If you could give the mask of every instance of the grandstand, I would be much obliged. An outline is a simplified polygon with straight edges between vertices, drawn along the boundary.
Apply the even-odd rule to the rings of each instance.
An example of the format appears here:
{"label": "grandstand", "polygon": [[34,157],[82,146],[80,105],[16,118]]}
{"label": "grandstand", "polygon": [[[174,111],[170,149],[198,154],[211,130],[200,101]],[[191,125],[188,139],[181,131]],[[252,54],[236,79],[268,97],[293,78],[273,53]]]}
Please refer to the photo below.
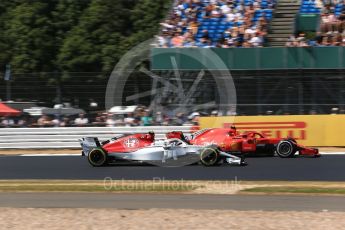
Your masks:
{"label": "grandstand", "polygon": [[[203,66],[203,62],[196,65],[195,61],[189,61],[187,57],[190,50],[183,47],[211,48],[222,60],[231,72],[236,87],[238,99],[237,109],[238,115],[277,114],[328,114],[335,108],[344,113],[345,109],[345,82],[344,73],[345,65],[344,48],[334,46],[345,46],[345,41],[342,28],[342,2],[326,3],[320,0],[311,0],[293,1],[289,0],[272,1],[200,1],[201,6],[194,11],[190,4],[184,3],[188,1],[175,1],[173,11],[164,23],[159,48],[170,48],[169,58],[161,55],[152,58],[152,68],[156,71],[171,70],[177,67],[182,71],[186,71],[191,76],[191,70],[195,71],[194,78],[200,69],[207,69],[211,66]],[[256,30],[258,24],[263,16],[267,22],[267,33],[259,35],[265,42],[259,45],[249,44],[244,35],[243,40],[237,43],[230,43],[234,27],[236,32],[243,28]],[[239,16],[240,20],[233,20],[232,16],[220,13],[225,2],[229,3],[230,8],[235,9],[242,4],[243,8]],[[178,45],[169,42],[176,37],[181,37],[182,41],[192,27],[194,45],[182,42]],[[322,31],[324,23],[323,18],[332,19],[333,13],[336,17],[328,24],[330,30]],[[169,64],[173,55],[178,62],[175,67]],[[215,90],[215,85],[205,88],[204,92]],[[243,20],[247,15],[252,15],[249,21]],[[236,49],[236,47],[252,47],[249,49]],[[208,7],[217,9],[210,13]],[[240,33],[234,33],[236,38],[237,41]],[[189,19],[194,24],[190,28]],[[231,36],[226,36],[229,30]],[[256,47],[266,46],[264,49]]]}
{"label": "grandstand", "polygon": [[161,23],[162,27],[161,36],[159,36],[159,47],[171,48],[174,47],[200,47],[204,48],[211,47],[227,48],[236,47],[258,47],[269,46],[273,47],[290,46],[337,46],[342,45],[344,36],[336,33],[342,33],[344,25],[343,3],[339,1],[324,2],[320,0],[303,0],[299,1],[283,0],[278,1],[272,0],[235,0],[228,1],[224,0],[212,1],[206,0],[192,1],[176,0],[173,9],[167,20]]}
{"label": "grandstand", "polygon": [[344,3],[338,3],[336,4],[335,5],[335,13],[337,17],[338,15],[338,18],[341,14],[344,6]]}
{"label": "grandstand", "polygon": [[268,23],[272,18],[275,1],[271,0],[267,0],[259,1],[253,0],[217,1],[201,0],[203,1],[175,1],[174,7],[173,11],[167,20],[163,23],[162,35],[160,43],[160,47],[178,47],[182,46],[209,47],[239,47],[243,46],[252,47],[263,46],[268,29]]}
{"label": "grandstand", "polygon": [[321,8],[323,7],[321,2],[319,1],[302,0],[301,8],[300,9],[300,13],[321,13]]}

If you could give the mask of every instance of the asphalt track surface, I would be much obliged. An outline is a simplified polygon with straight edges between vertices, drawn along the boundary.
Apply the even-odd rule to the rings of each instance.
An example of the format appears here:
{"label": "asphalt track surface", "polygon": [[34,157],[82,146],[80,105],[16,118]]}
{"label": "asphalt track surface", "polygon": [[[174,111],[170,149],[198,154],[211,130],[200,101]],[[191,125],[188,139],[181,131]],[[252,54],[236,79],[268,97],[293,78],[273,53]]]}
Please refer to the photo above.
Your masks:
{"label": "asphalt track surface", "polygon": [[180,209],[210,209],[233,210],[241,210],[245,211],[250,210],[277,211],[345,211],[345,197],[335,196],[271,196],[249,195],[178,195],[174,194],[170,195],[148,194],[120,194],[98,193],[0,193],[0,207],[27,208],[104,208],[127,209],[146,209],[157,208]]}
{"label": "asphalt track surface", "polygon": [[25,156],[0,156],[0,179],[59,179],[92,180],[102,180],[107,177],[117,180],[125,179],[138,180],[167,180],[171,179],[178,180],[235,180],[271,180],[294,181],[345,181],[345,155],[328,155],[317,158],[303,158],[299,157],[290,159],[283,159],[276,157],[270,158],[266,157],[256,158],[247,158],[249,165],[244,167],[224,165],[219,167],[205,167],[197,165],[174,168],[165,168],[156,166],[134,165],[108,166],[110,167],[93,168],[89,165],[86,158],[79,156],[37,156],[33,157]]}

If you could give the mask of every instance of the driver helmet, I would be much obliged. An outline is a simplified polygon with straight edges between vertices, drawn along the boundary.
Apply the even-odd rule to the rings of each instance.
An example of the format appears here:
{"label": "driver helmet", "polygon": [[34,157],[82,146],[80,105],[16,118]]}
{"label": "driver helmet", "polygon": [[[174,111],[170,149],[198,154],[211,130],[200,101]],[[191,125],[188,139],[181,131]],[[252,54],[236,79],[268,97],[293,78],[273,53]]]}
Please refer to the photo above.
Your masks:
{"label": "driver helmet", "polygon": [[148,138],[152,139],[153,141],[155,137],[155,133],[153,131],[149,131],[151,132],[148,132]]}

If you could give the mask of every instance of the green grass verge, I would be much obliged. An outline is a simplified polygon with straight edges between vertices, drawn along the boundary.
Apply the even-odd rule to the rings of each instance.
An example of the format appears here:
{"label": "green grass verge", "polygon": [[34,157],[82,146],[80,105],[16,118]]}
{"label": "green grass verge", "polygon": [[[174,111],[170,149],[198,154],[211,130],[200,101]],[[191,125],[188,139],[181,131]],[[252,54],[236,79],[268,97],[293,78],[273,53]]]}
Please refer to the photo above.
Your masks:
{"label": "green grass verge", "polygon": [[298,187],[282,186],[279,186],[275,187],[259,187],[241,190],[241,192],[254,193],[266,193],[270,194],[279,193],[279,194],[284,193],[307,194],[334,194],[345,195],[345,188],[338,188],[334,187],[334,188],[327,187],[323,188],[319,187]]}

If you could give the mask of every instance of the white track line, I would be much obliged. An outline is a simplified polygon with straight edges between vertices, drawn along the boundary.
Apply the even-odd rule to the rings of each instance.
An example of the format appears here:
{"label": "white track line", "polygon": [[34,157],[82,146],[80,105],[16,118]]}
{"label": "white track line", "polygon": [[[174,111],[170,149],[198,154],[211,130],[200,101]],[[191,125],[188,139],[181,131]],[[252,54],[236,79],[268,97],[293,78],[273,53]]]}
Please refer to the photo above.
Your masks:
{"label": "white track line", "polygon": [[345,152],[320,152],[321,155],[345,155]]}
{"label": "white track line", "polygon": [[22,154],[18,156],[31,157],[50,157],[65,156],[81,156],[81,154]]}

